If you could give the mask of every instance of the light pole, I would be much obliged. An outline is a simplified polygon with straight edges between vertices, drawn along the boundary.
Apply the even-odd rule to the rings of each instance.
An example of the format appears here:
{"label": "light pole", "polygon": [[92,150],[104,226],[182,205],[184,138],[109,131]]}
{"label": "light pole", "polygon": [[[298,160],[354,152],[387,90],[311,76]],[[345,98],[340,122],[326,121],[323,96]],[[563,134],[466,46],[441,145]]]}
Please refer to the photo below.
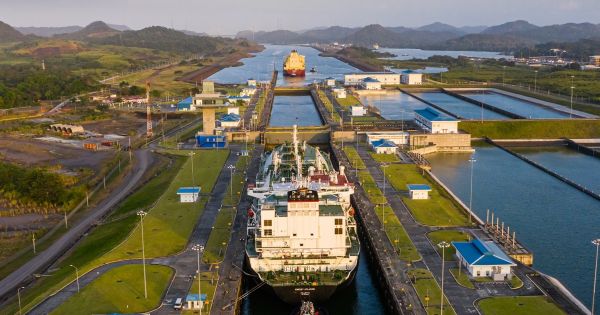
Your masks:
{"label": "light pole", "polygon": [[76,277],[77,288],[77,292],[80,292],[80,286],[79,281],[78,268],[71,264],[70,267],[73,267],[75,269]]}
{"label": "light pole", "polygon": [[596,246],[596,256],[595,263],[594,276],[593,291],[592,302],[591,311],[591,315],[594,315],[595,305],[596,287],[597,279],[598,261],[598,257],[600,245],[600,239],[596,239],[592,241],[592,244]]}
{"label": "light pole", "polygon": [[444,292],[444,284],[445,254],[445,249],[449,247],[450,245],[447,241],[443,241],[438,244],[438,245],[442,250],[442,266],[441,287],[441,297],[440,310],[440,314],[443,314]]}
{"label": "light pole", "polygon": [[202,309],[201,288],[201,282],[200,263],[200,255],[203,251],[205,247],[199,244],[197,244],[192,247],[193,250],[197,252],[197,265],[198,285],[199,299],[200,309],[200,313],[202,313]]}
{"label": "light pole", "polygon": [[476,161],[475,159],[471,157],[471,159],[469,159],[470,165],[471,163],[470,174],[470,189],[469,208],[469,224],[471,223],[472,217],[472,210],[473,212],[472,206],[473,186],[473,174],[474,164]]}
{"label": "light pole", "polygon": [[195,188],[195,184],[194,167],[194,158],[193,158],[195,154],[194,152],[189,152],[189,154],[191,161],[191,169],[192,183]]}
{"label": "light pole", "polygon": [[573,106],[573,105],[574,88],[576,87],[573,86],[569,87],[571,88],[570,106],[570,110],[569,117],[572,118]]}
{"label": "light pole", "polygon": [[22,314],[21,301],[20,294],[20,290],[25,288],[26,287],[21,287],[19,288],[18,288],[17,292],[18,298],[19,314]]}
{"label": "light pole", "polygon": [[534,86],[534,92],[537,92],[537,80],[538,70],[535,70]]}
{"label": "light pole", "polygon": [[145,260],[145,252],[144,237],[144,233],[143,220],[147,213],[143,211],[138,211],[136,215],[140,216],[141,232],[142,253],[143,270],[144,282],[144,290],[145,298],[147,298],[147,282]]}
{"label": "light pole", "polygon": [[232,195],[233,187],[232,185],[233,181],[233,171],[235,170],[235,166],[233,165],[228,165],[227,167],[230,171],[230,199],[232,199]]}

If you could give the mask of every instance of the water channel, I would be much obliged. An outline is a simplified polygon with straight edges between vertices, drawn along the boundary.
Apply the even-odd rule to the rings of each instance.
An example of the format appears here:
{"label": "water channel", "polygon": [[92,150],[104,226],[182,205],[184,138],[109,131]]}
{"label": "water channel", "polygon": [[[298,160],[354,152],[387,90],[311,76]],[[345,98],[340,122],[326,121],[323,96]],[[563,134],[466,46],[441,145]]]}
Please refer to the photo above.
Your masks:
{"label": "water channel", "polygon": [[407,94],[397,90],[393,90],[375,94],[369,94],[361,96],[361,102],[366,106],[373,106],[378,108],[385,119],[392,120],[412,120],[415,116],[414,110],[426,108],[430,106]]}
{"label": "water channel", "polygon": [[[600,202],[559,180],[500,149],[489,145],[478,145],[474,155],[473,210],[485,221],[486,209],[490,209],[516,233],[518,239],[534,253],[534,267],[542,272],[557,278],[588,306],[591,304],[591,295],[595,248],[591,245],[590,240],[600,237]],[[581,183],[597,183],[600,176],[600,162],[589,160],[593,158],[564,149],[519,149],[520,152],[550,168]],[[446,154],[440,153],[427,157],[432,165],[434,174],[465,202],[469,201],[470,166],[469,159],[472,154]]]}
{"label": "water channel", "polygon": [[561,119],[568,118],[570,114],[561,112],[538,105],[534,103],[509,96],[492,92],[475,92],[473,93],[460,93],[465,96],[476,101],[482,102],[527,118],[540,119],[546,119],[557,118]]}
{"label": "water channel", "polygon": [[503,115],[468,102],[442,92],[426,92],[422,93],[412,93],[416,96],[422,99],[438,106],[454,114],[466,119],[477,120],[500,120],[511,119],[508,117]]}
{"label": "water channel", "polygon": [[275,96],[269,126],[274,127],[280,127],[291,126],[295,124],[299,126],[321,126],[322,122],[319,115],[312,98],[310,95],[294,96],[288,96],[279,95]]}

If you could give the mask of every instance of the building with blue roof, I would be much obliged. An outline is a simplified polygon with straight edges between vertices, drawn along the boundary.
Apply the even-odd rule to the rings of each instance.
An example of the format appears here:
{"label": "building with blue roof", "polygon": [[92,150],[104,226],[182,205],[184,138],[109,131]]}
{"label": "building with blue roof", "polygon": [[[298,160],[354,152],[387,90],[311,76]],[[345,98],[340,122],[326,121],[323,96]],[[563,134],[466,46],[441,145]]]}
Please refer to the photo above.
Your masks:
{"label": "building with blue roof", "polygon": [[193,101],[193,97],[190,96],[177,103],[177,111],[186,111],[195,110],[195,107],[192,106]]}
{"label": "building with blue roof", "polygon": [[432,188],[428,185],[422,184],[408,184],[407,187],[409,191],[409,194],[410,198],[415,200],[420,199],[428,199],[428,195]]}
{"label": "building with blue roof", "polygon": [[415,110],[415,120],[419,126],[426,130],[427,132],[436,134],[440,133],[444,134],[453,133],[458,133],[458,120],[454,118],[444,115],[433,109],[429,107]]}
{"label": "building with blue roof", "polygon": [[361,86],[363,89],[368,90],[380,90],[382,85],[381,81],[378,80],[378,79],[371,77],[367,77],[363,79],[362,78]]}
{"label": "building with blue roof", "polygon": [[200,187],[181,187],[177,190],[176,194],[179,195],[181,204],[182,203],[190,203],[195,202],[198,200],[201,189]]}
{"label": "building with blue roof", "polygon": [[477,238],[469,242],[451,242],[456,251],[456,255],[460,264],[466,268],[472,277],[490,277],[496,281],[501,281],[512,277],[511,268],[517,265],[492,241],[483,241]]}
{"label": "building with blue roof", "polygon": [[375,140],[370,143],[373,150],[378,154],[396,154],[398,149],[397,145],[393,142],[389,140],[385,139],[381,139],[379,140]]}
{"label": "building with blue roof", "polygon": [[221,116],[218,121],[220,126],[224,128],[235,128],[239,126],[241,122],[241,117],[239,114],[233,113],[229,113]]}
{"label": "building with blue roof", "polygon": [[197,310],[200,309],[200,311],[207,302],[207,295],[205,294],[188,294],[185,300],[187,304],[187,309],[195,309]]}

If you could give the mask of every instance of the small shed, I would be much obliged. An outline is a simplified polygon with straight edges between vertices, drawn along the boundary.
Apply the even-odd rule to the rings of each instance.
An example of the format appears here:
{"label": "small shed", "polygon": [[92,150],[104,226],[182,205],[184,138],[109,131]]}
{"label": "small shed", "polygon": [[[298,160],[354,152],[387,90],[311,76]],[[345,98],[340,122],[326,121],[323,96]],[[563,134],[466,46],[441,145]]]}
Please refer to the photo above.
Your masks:
{"label": "small shed", "polygon": [[361,83],[361,87],[366,90],[380,90],[382,85],[380,81],[376,79],[371,77],[366,77],[368,78],[363,79]]}
{"label": "small shed", "polygon": [[343,88],[333,88],[332,91],[336,98],[343,99],[347,97],[347,93],[345,89]]}
{"label": "small shed", "polygon": [[182,203],[190,203],[195,202],[198,200],[201,189],[200,187],[180,187],[177,191],[177,195],[179,195],[181,204]]}
{"label": "small shed", "polygon": [[202,295],[196,294],[188,294],[186,298],[187,308],[188,309],[194,309],[198,310],[199,309],[201,310],[203,307],[205,303],[206,305],[207,295],[205,294],[200,294]]}
{"label": "small shed", "polygon": [[247,80],[247,85],[250,87],[256,87],[257,85],[257,80],[252,78],[251,78]]}
{"label": "small shed", "polygon": [[351,115],[354,117],[358,117],[366,115],[367,111],[364,106],[351,106]]}
{"label": "small shed", "polygon": [[192,107],[193,98],[190,96],[177,103],[177,111],[187,111],[194,110]]}
{"label": "small shed", "polygon": [[511,269],[517,265],[492,241],[484,241],[476,239],[470,242],[451,242],[456,250],[456,255],[460,264],[466,267],[472,277],[490,277],[495,281],[501,281],[512,277]]}
{"label": "small shed", "polygon": [[431,190],[431,187],[427,185],[423,184],[408,184],[407,187],[409,191],[409,195],[410,199],[416,200],[423,199],[428,199],[429,197],[428,195]]}
{"label": "small shed", "polygon": [[331,77],[327,77],[325,80],[325,84],[330,87],[332,87],[336,86],[336,82],[335,78]]}
{"label": "small shed", "polygon": [[398,147],[392,141],[383,139],[379,139],[381,140],[373,141],[371,143],[372,149],[378,154],[396,154],[397,152]]}

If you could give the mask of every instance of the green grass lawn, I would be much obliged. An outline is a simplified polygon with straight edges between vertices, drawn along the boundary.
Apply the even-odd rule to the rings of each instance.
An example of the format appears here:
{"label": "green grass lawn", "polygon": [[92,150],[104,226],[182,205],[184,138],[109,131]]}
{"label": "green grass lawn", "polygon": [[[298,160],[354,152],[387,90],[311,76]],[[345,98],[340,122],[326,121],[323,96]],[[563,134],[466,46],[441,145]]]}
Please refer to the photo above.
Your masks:
{"label": "green grass lawn", "polygon": [[[445,241],[449,243],[453,241],[469,241],[470,239],[469,234],[460,231],[454,230],[440,230],[436,231],[433,231],[426,234],[440,255],[442,255],[441,250],[443,249],[436,245],[440,243],[440,242]],[[444,256],[446,261],[450,261],[454,260],[455,248],[452,246],[445,248]]]}
{"label": "green grass lawn", "polygon": [[524,284],[523,281],[516,275],[514,273],[511,279],[507,281],[508,284],[511,289],[518,289],[522,287],[523,287]]}
{"label": "green grass lawn", "polygon": [[459,123],[459,129],[469,133],[474,137],[487,137],[493,139],[555,139],[564,137],[576,139],[579,138],[600,138],[600,120],[590,120],[574,119],[572,120],[522,120],[516,121],[512,120],[502,121],[484,121],[483,123],[475,121],[463,121]]}
{"label": "green grass lawn", "polygon": [[[427,313],[431,315],[440,314],[441,289],[431,273],[425,269],[411,269],[408,273],[412,283],[416,290],[420,300],[426,308]],[[445,296],[444,301],[444,305],[443,314],[450,315],[455,314],[454,310],[450,307],[450,303]]]}
{"label": "green grass lawn", "polygon": [[562,310],[548,298],[543,296],[521,296],[517,297],[493,297],[480,300],[477,304],[478,307],[484,315],[502,315],[506,314],[517,315],[562,315],[567,313]]}
{"label": "green grass lawn", "polygon": [[476,289],[474,285],[469,278],[469,277],[466,270],[464,270],[464,268],[459,271],[459,269],[457,268],[451,268],[450,271],[452,275],[459,285],[460,285],[467,288],[474,289]]}
{"label": "green grass lawn", "polygon": [[386,176],[396,190],[403,191],[407,190],[406,184],[428,184],[432,189],[427,200],[413,200],[406,196],[402,197],[404,202],[408,206],[416,220],[423,225],[436,226],[464,226],[468,224],[468,219],[465,214],[446,194],[441,187],[435,184],[428,178],[422,175],[415,165],[409,164],[391,164],[386,171]]}
{"label": "green grass lawn", "polygon": [[[148,213],[144,219],[145,245],[146,257],[160,257],[174,254],[183,249],[187,243],[190,234],[196,222],[202,213],[208,197],[201,197],[198,203],[180,203],[176,192],[179,187],[186,186],[192,186],[193,181],[191,175],[192,163],[189,157],[178,174],[166,189],[154,207]],[[215,151],[201,150],[194,155],[194,168],[195,184],[200,186],[204,194],[209,194],[229,154],[228,150]],[[105,256],[101,261],[112,261],[122,259],[141,258],[141,233],[138,225],[127,240]],[[185,155],[187,151],[173,151]]]}
{"label": "green grass lawn", "polygon": [[348,158],[348,159],[352,166],[352,168],[365,169],[366,167],[364,163],[360,157],[354,146],[350,145],[345,145],[343,150]]}
{"label": "green grass lawn", "polygon": [[327,96],[324,91],[320,90],[319,89],[318,94],[318,95],[321,101],[322,101],[328,112],[329,117],[335,122],[339,122],[341,119],[337,111],[335,110],[331,101]]}
{"label": "green grass lawn", "polygon": [[374,160],[380,163],[392,163],[397,162],[399,161],[398,157],[394,154],[378,154],[371,152],[370,154]]}
{"label": "green grass lawn", "polygon": [[400,259],[407,261],[417,261],[421,259],[421,257],[392,208],[388,206],[381,206],[381,204],[386,203],[386,199],[379,189],[368,171],[359,171],[359,177],[363,187],[366,191],[371,202],[377,205],[375,211],[381,223],[384,222],[386,234],[398,252]]}
{"label": "green grass lawn", "polygon": [[146,265],[148,298],[144,298],[143,270],[141,265],[127,265],[114,268],[83,288],[80,293],[74,295],[51,313],[54,314],[92,314],[117,312],[122,313],[139,313],[151,310],[160,305],[162,296],[168,286],[174,272],[170,267],[155,265]]}
{"label": "green grass lawn", "polygon": [[361,105],[361,103],[355,96],[348,93],[346,97],[347,98],[336,98],[337,102],[342,106],[346,107],[358,105]]}
{"label": "green grass lawn", "polygon": [[[201,312],[204,314],[209,314],[216,288],[217,282],[219,278],[217,271],[212,271],[208,272],[201,272],[201,293],[207,295],[208,309],[206,308],[207,306],[205,304],[205,309]],[[198,277],[195,278],[190,289],[189,294],[198,294]],[[201,313],[197,310],[184,310],[181,314],[198,314]]]}

